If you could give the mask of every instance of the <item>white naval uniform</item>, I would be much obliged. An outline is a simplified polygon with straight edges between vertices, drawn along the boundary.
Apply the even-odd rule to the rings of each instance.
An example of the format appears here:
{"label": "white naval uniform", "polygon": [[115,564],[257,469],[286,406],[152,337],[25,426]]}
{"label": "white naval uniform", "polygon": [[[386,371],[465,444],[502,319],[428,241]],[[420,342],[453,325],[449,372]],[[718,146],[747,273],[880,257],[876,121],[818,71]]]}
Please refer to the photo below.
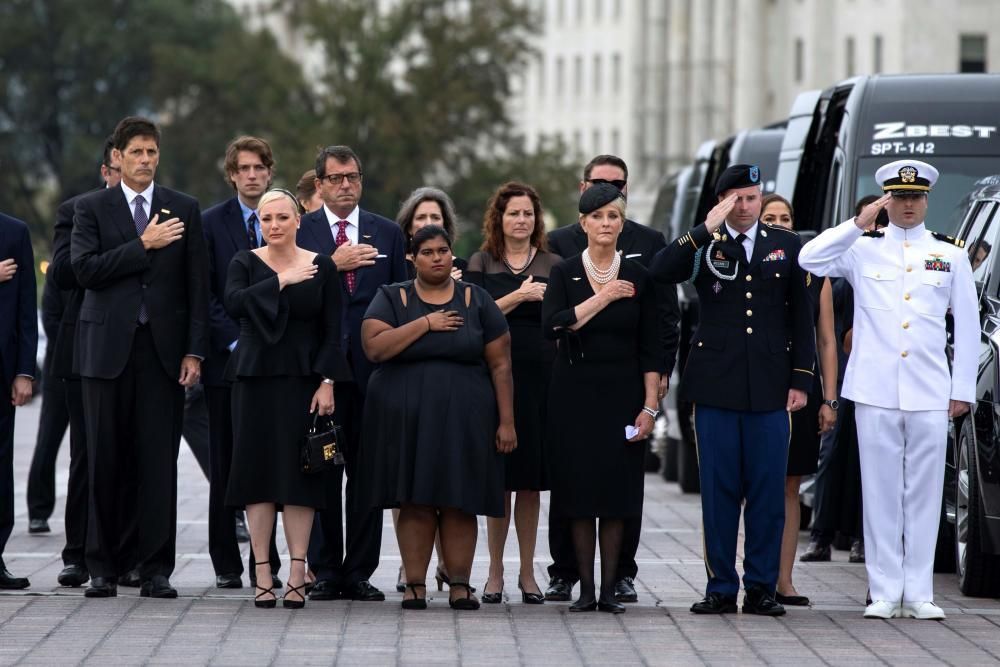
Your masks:
{"label": "white naval uniform", "polygon": [[[798,260],[803,269],[818,276],[845,277],[855,289],[855,304],[852,349],[844,379],[843,396],[855,401],[862,479],[866,565],[872,599],[899,604],[933,601],[933,561],[940,514],[946,451],[949,399],[975,404],[979,334],[978,301],[968,256],[963,249],[933,237],[923,224],[907,230],[890,224],[882,237],[866,237],[851,219],[819,235],[803,247]],[[945,314],[950,307],[954,321],[953,370],[949,370],[946,354]]]}

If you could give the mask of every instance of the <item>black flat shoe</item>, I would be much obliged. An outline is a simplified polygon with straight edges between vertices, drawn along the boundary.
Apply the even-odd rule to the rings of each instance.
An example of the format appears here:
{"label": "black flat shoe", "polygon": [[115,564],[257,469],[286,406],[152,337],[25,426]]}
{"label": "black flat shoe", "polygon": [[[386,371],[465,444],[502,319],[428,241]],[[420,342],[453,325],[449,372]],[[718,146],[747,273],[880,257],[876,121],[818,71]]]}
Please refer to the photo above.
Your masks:
{"label": "black flat shoe", "polygon": [[716,592],[709,592],[704,599],[694,604],[690,609],[691,612],[697,614],[712,614],[737,613],[737,605],[735,597],[728,597]]}
{"label": "black flat shoe", "polygon": [[466,596],[462,598],[449,599],[449,605],[452,609],[459,610],[477,610],[481,607],[479,600],[472,596],[472,591],[467,582],[452,581],[449,585],[450,593],[457,588],[464,588],[466,591]]}
{"label": "black flat shoe", "polygon": [[384,593],[372,585],[367,581],[361,581],[350,588],[349,591],[345,591],[345,596],[349,592],[351,600],[371,602],[378,601],[384,601],[385,597]]}
{"label": "black flat shoe", "polygon": [[617,602],[624,603],[634,603],[638,601],[638,597],[634,585],[634,581],[632,577],[625,577],[616,582],[614,590],[614,598]]}
{"label": "black flat shoe", "polygon": [[593,599],[584,599],[582,597],[568,607],[570,612],[592,612],[597,610],[598,606],[598,602]]}
{"label": "black flat shoe", "polygon": [[142,582],[140,588],[140,597],[147,597],[161,599],[172,599],[177,597],[177,591],[171,586],[168,577],[161,575],[155,575],[149,579]]}
{"label": "black flat shoe", "polygon": [[97,577],[93,577],[88,587],[84,593],[85,597],[90,598],[108,598],[117,596],[117,582],[111,578]]}
{"label": "black flat shoe", "polygon": [[403,599],[401,603],[401,608],[407,610],[423,610],[427,608],[427,602],[425,597],[419,597],[417,594],[417,589],[424,589],[426,595],[426,584],[408,584],[404,587],[412,592],[414,597],[409,599]]}
{"label": "black flat shoe", "polygon": [[750,614],[768,616],[780,616],[785,614],[786,610],[781,604],[776,601],[774,596],[768,591],[764,589],[755,587],[746,590],[742,610],[743,614]]}
{"label": "black flat shoe", "polygon": [[118,585],[125,587],[135,588],[139,588],[141,584],[141,578],[138,569],[133,569],[128,571],[118,579]]}
{"label": "black flat shoe", "polygon": [[493,593],[485,592],[489,582],[489,578],[484,585],[484,592],[481,597],[481,602],[485,604],[497,604],[503,602],[503,585],[501,585],[500,591]]}
{"label": "black flat shoe", "polygon": [[831,545],[823,545],[819,542],[814,540],[810,542],[805,551],[799,557],[799,562],[829,562],[831,559]]}
{"label": "black flat shoe", "polygon": [[572,590],[575,583],[559,577],[552,577],[544,596],[547,601],[560,602],[569,602],[572,598]]}
{"label": "black flat shoe", "polygon": [[32,519],[29,521],[28,534],[39,534],[50,533],[51,531],[50,527],[46,519]]}
{"label": "black flat shoe", "polygon": [[602,599],[597,602],[597,609],[602,612],[617,614],[625,613],[626,609],[624,604],[614,599]]}
{"label": "black flat shoe", "polygon": [[24,577],[16,577],[9,572],[4,566],[0,565],[0,589],[9,590],[21,590],[29,587],[30,583],[28,579]]}
{"label": "black flat shoe", "polygon": [[809,606],[810,602],[808,597],[800,595],[792,595],[786,596],[776,592],[774,598],[777,603],[787,606]]}
{"label": "black flat shoe", "polygon": [[221,589],[242,589],[242,584],[241,575],[238,573],[233,573],[229,574],[225,574],[216,576],[216,580],[215,587]]}
{"label": "black flat shoe", "polygon": [[[256,593],[254,599],[254,606],[258,608],[265,608],[270,609],[276,607],[277,602],[273,587],[263,587],[258,584],[255,578],[252,584],[255,590],[260,592]],[[269,562],[265,561],[263,562],[257,562],[256,566],[270,566]],[[261,598],[268,595],[272,596],[266,600]]]}
{"label": "black flat shoe", "polygon": [[86,583],[89,579],[89,572],[85,566],[77,564],[69,564],[58,575],[57,580],[60,586],[71,587],[79,587]]}
{"label": "black flat shoe", "polygon": [[544,604],[545,598],[543,594],[526,592],[523,587],[520,579],[518,582],[518,588],[521,592],[522,598],[522,603],[536,605]]}
{"label": "black flat shoe", "polygon": [[315,580],[309,595],[310,600],[317,601],[326,601],[343,599],[340,591],[333,581],[327,580]]}

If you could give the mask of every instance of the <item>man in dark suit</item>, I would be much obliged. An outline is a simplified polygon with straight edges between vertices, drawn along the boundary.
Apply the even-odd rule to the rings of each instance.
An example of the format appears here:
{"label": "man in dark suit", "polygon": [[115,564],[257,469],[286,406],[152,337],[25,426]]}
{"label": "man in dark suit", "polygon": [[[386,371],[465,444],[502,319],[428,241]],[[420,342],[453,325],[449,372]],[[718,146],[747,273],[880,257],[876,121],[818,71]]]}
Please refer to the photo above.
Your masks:
{"label": "man in dark suit", "polygon": [[348,146],[330,146],[320,151],[316,161],[317,187],[324,202],[324,207],[302,217],[297,238],[300,247],[332,256],[341,277],[344,305],[341,348],[346,351],[354,378],[354,383],[338,383],[335,387],[335,419],[344,429],[347,482],[346,495],[346,552],[343,536],[341,509],[342,468],[338,467],[330,473],[326,511],[318,512],[311,538],[308,559],[317,579],[309,599],[324,600],[343,598],[366,601],[384,601],[384,594],[367,581],[378,565],[382,528],[382,513],[365,508],[359,497],[358,480],[359,446],[365,389],[373,367],[362,350],[360,331],[364,314],[380,286],[406,280],[404,235],[394,222],[359,208],[362,186],[362,167],[359,157]]}
{"label": "man in dark suit", "polygon": [[109,597],[117,595],[117,576],[123,566],[118,540],[121,531],[119,489],[130,472],[121,463],[132,456],[136,483],[137,563],[141,579],[140,595],[147,597],[177,597],[169,581],[175,562],[176,522],[176,460],[181,433],[184,389],[199,380],[201,360],[207,352],[207,260],[197,200],[153,183],[159,159],[159,130],[150,120],[128,116],[115,127],[113,153],[121,160],[121,186],[87,194],[77,199],[71,241],[71,259],[74,272],[85,291],[77,326],[77,358],[82,382],[87,438],[91,508],[85,557],[92,578],[87,597]]}
{"label": "man in dark suit", "polygon": [[33,253],[27,226],[24,222],[0,213],[0,381],[8,394],[0,399],[0,589],[23,589],[30,585],[27,578],[15,577],[7,570],[3,560],[3,554],[14,525],[13,441],[15,408],[24,405],[31,397],[31,384],[35,370],[38,332],[37,325],[36,285]]}
{"label": "man in dark suit", "polygon": [[[263,243],[256,209],[260,198],[271,184],[274,162],[272,151],[268,143],[258,137],[240,136],[228,145],[224,161],[225,180],[235,189],[237,195],[206,210],[203,217],[209,268],[210,350],[205,362],[202,381],[208,406],[210,451],[209,548],[218,588],[240,588],[242,568],[233,511],[225,503],[233,446],[230,384],[225,378],[225,368],[239,335],[239,326],[222,307],[229,264],[238,251],[260,247]],[[281,566],[274,540],[276,531],[272,530],[270,555],[273,585],[280,588],[281,582],[275,576]],[[253,553],[250,549],[250,584],[255,583]]]}
{"label": "man in dark suit", "polygon": [[803,408],[814,377],[815,337],[812,306],[807,290],[807,275],[798,264],[800,242],[796,233],[759,223],[762,175],[755,165],[732,165],[721,174],[716,185],[717,203],[703,223],[670,244],[656,256],[650,271],[654,279],[670,284],[691,280],[701,303],[700,320],[681,380],[681,396],[694,404],[701,487],[707,587],[705,598],[691,607],[692,613],[715,614],[735,612],[740,582],[735,566],[740,513],[745,499],[744,613],[777,616],[786,612],[775,599],[784,516],[784,494],[791,412]]}
{"label": "man in dark suit", "polygon": [[[548,601],[570,601],[572,589],[578,578],[576,560],[568,521],[549,517],[549,549],[554,561],[548,568],[550,580],[545,596]],[[679,311],[676,290],[673,286],[657,285],[660,312],[660,340],[665,359],[666,372],[661,376],[658,398],[663,399],[675,363],[679,337]],[[614,598],[620,602],[637,602],[637,597],[634,582],[638,569],[635,559],[641,535],[641,517],[626,520]],[[626,218],[617,246],[624,258],[633,259],[648,268],[653,258],[666,244],[660,232]],[[610,183],[627,195],[628,165],[620,158],[613,155],[597,155],[585,167],[579,187],[581,193],[596,183]],[[566,259],[579,254],[587,247],[587,236],[578,222],[549,232],[548,239],[550,250]],[[656,456],[648,450],[650,445],[646,442],[647,456]]]}
{"label": "man in dark suit", "polygon": [[[81,383],[74,357],[75,329],[84,292],[77,280],[71,264],[70,247],[76,196],[65,201],[58,207],[54,231],[52,257],[45,279],[65,295],[63,308],[55,335],[49,337],[49,345],[52,350],[51,373],[53,380],[63,385],[70,427],[70,462],[65,511],[65,544],[62,554],[64,567],[57,577],[60,585],[74,587],[83,585],[89,578],[85,557],[88,499],[86,440]],[[120,161],[113,154],[113,139],[110,135],[105,142],[100,169],[101,177],[107,188],[118,187],[121,178]],[[124,541],[134,535],[134,530],[124,530]],[[123,504],[132,505],[132,500],[123,493]]]}

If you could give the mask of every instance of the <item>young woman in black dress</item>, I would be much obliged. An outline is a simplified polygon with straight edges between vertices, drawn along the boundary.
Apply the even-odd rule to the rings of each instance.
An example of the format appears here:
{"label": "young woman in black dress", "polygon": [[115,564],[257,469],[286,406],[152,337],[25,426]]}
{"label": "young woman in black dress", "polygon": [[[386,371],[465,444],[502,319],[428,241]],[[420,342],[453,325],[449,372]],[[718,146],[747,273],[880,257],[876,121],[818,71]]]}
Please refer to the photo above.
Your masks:
{"label": "young woman in black dress", "polygon": [[[655,289],[643,265],[623,258],[615,249],[625,218],[625,200],[612,184],[600,183],[583,192],[580,199],[580,223],[588,238],[588,248],[581,254],[553,266],[541,311],[544,335],[559,341],[549,392],[547,442],[553,449],[551,513],[570,519],[580,578],[580,596],[569,610],[623,613],[626,608],[613,597],[625,518],[641,515],[644,477],[644,448],[639,444],[651,434],[657,412],[659,379],[665,364],[658,340],[659,324]],[[600,519],[601,587],[599,602],[595,597],[594,568],[597,533],[594,519]]]}
{"label": "young woman in black dress", "polygon": [[505,319],[488,294],[477,286],[451,279],[452,251],[449,237],[441,227],[429,226],[415,233],[412,243],[417,274],[414,280],[381,287],[369,307],[361,331],[366,356],[379,365],[369,380],[364,415],[363,469],[370,477],[364,484],[374,508],[399,507],[398,537],[406,578],[403,608],[425,609],[425,578],[436,534],[440,530],[444,560],[451,578],[448,602],[456,609],[477,609],[480,603],[472,595],[469,580],[478,532],[477,515],[501,516],[503,512],[503,455],[516,448],[510,363],[510,340]]}
{"label": "young woman in black dress", "polygon": [[512,182],[501,186],[489,200],[484,218],[482,248],[470,258],[466,279],[487,289],[506,317],[511,333],[516,427],[519,441],[518,448],[505,461],[505,517],[487,519],[490,566],[482,597],[484,603],[502,602],[504,578],[503,556],[511,519],[511,493],[517,494],[513,513],[520,555],[518,585],[524,604],[543,604],[545,599],[534,577],[534,561],[540,505],[540,491],[549,488],[545,474],[544,431],[548,386],[556,346],[542,336],[541,305],[551,267],[561,258],[548,252],[540,199],[534,189],[522,183]]}
{"label": "young woman in black dress", "polygon": [[[800,523],[800,509],[799,490],[803,476],[817,473],[821,435],[833,429],[837,419],[836,411],[824,401],[825,396],[836,400],[838,366],[834,319],[832,289],[828,278],[811,278],[808,288],[813,303],[820,376],[815,379],[813,390],[805,408],[792,413],[791,430],[785,491],[785,527],[783,532],[779,571],[775,599],[783,605],[804,606],[809,605],[809,598],[798,594],[792,580]],[[793,230],[794,220],[791,204],[780,195],[772,194],[763,198],[760,220],[766,224]]]}
{"label": "young woman in black dress", "polygon": [[300,463],[300,445],[312,421],[311,412],[329,416],[334,410],[333,383],[352,377],[340,347],[341,291],[335,265],[329,257],[307,251],[295,245],[299,216],[297,202],[288,192],[270,191],[262,197],[257,207],[265,247],[236,254],[229,268],[224,300],[227,312],[240,322],[240,335],[226,372],[234,379],[232,394],[234,448],[226,501],[231,506],[246,506],[252,548],[258,568],[255,600],[256,606],[275,607],[268,551],[276,510],[282,510],[286,538],[292,562],[283,607],[304,607],[305,558],[315,509],[324,507],[324,476],[303,474]]}

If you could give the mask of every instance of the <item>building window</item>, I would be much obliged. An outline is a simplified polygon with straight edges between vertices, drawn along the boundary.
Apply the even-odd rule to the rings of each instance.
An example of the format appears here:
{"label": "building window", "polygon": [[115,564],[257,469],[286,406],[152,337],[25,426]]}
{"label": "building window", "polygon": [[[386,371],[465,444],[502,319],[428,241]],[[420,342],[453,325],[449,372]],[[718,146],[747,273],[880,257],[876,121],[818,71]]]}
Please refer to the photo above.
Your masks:
{"label": "building window", "polygon": [[883,68],[883,40],[881,35],[875,35],[873,45],[873,73],[880,73]]}
{"label": "building window", "polygon": [[595,54],[593,58],[593,70],[592,74],[593,78],[593,89],[591,92],[596,94],[601,92],[602,78],[602,62],[600,54]]}
{"label": "building window", "polygon": [[603,4],[602,0],[594,0],[594,16],[595,20],[599,22],[602,17],[602,8],[603,10],[602,4]]}
{"label": "building window", "polygon": [[804,76],[804,44],[802,38],[797,38],[794,43],[794,79],[796,83],[802,83]]}
{"label": "building window", "polygon": [[555,63],[555,91],[557,96],[562,96],[564,93],[564,64],[562,56],[556,58]]}
{"label": "building window", "polygon": [[853,37],[847,37],[845,44],[845,52],[846,74],[847,77],[853,77],[856,71],[855,64],[855,41]]}
{"label": "building window", "polygon": [[622,75],[621,68],[621,55],[617,53],[612,55],[611,78],[611,88],[614,93],[620,93],[621,89],[621,81]]}
{"label": "building window", "polygon": [[984,35],[960,35],[960,58],[959,71],[965,73],[983,73],[987,71],[986,55],[987,51],[987,37]]}
{"label": "building window", "polygon": [[618,129],[613,129],[611,132],[611,150],[614,155],[621,155],[620,137],[620,133]]}
{"label": "building window", "polygon": [[573,91],[574,95],[579,96],[583,93],[583,57],[580,55],[576,55],[574,59],[573,85],[574,87]]}
{"label": "building window", "polygon": [[592,133],[593,144],[592,145],[592,152],[595,154],[602,154],[601,135],[600,129],[594,129]]}

